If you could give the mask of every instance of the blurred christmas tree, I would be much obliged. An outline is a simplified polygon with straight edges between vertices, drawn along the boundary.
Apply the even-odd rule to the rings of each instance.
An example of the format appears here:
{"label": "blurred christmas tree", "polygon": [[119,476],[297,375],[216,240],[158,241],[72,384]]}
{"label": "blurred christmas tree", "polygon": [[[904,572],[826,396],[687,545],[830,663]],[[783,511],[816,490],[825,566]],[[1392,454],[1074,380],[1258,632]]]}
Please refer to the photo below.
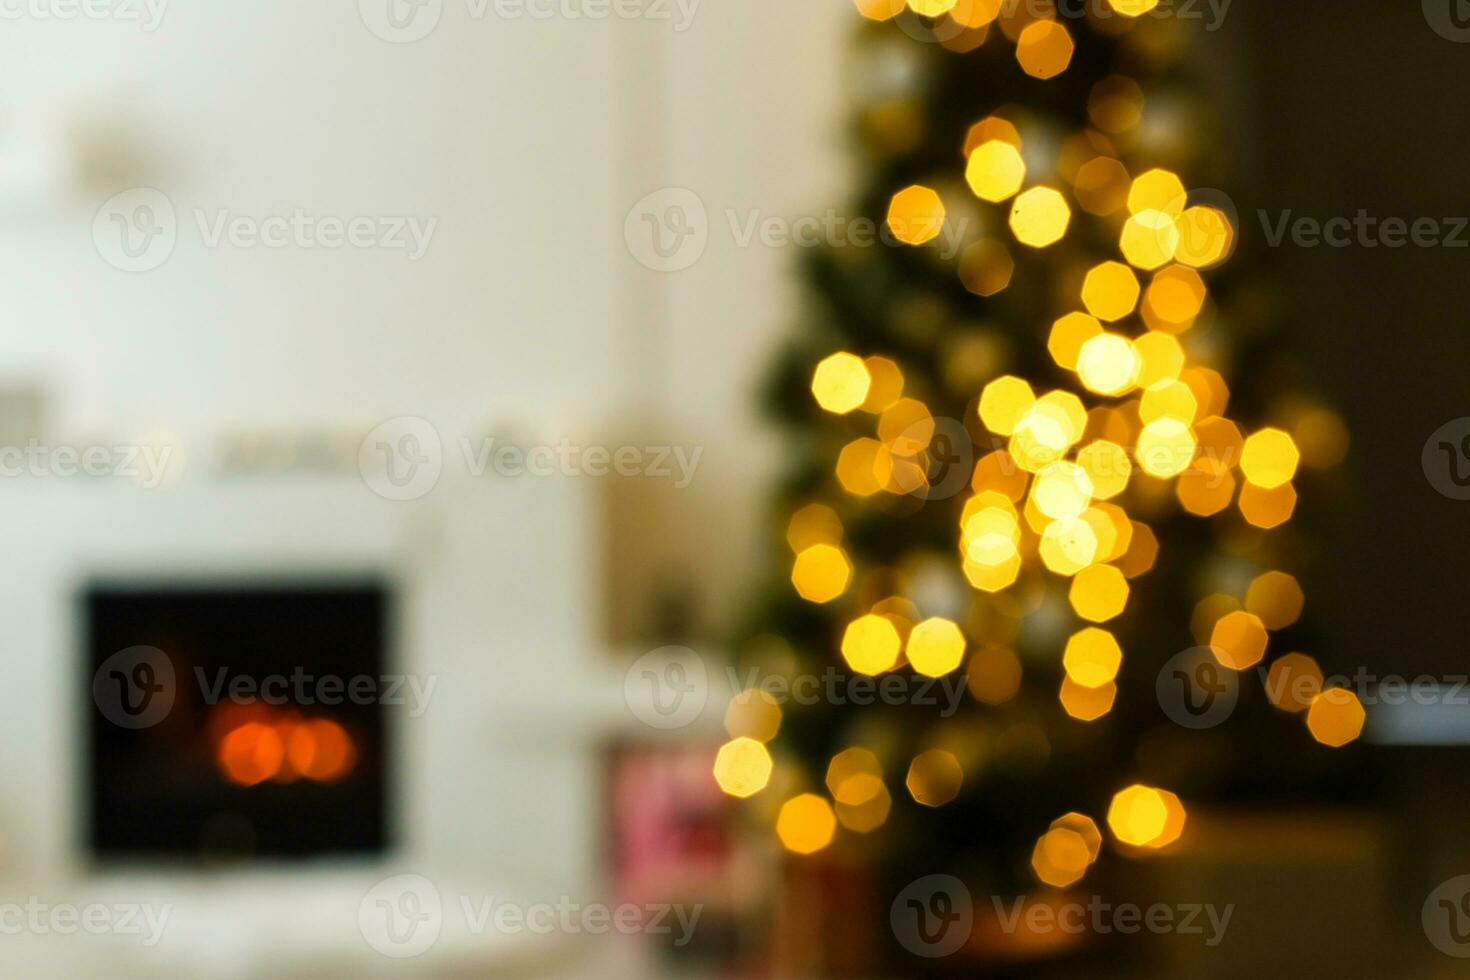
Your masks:
{"label": "blurred christmas tree", "polygon": [[851,852],[870,861],[887,896],[923,874],[952,873],[995,896],[1071,886],[1110,862],[1170,850],[1188,830],[1186,804],[1214,799],[1279,801],[1330,786],[1329,746],[1356,739],[1363,710],[1348,692],[1323,694],[1315,660],[1289,651],[1312,648],[1299,587],[1313,538],[1296,497],[1332,487],[1305,471],[1334,467],[1347,448],[1341,421],[1307,396],[1282,343],[1272,295],[1250,271],[1225,186],[1230,153],[1188,53],[1189,24],[1150,14],[1158,0],[1099,0],[1057,11],[1041,0],[855,0],[865,22],[855,50],[856,128],[864,185],[853,210],[883,230],[866,248],[855,232],[809,252],[806,326],[777,363],[767,400],[791,438],[778,522],[783,556],[739,636],[739,667],[752,686],[732,704],[715,775],[730,794],[747,798],[792,853]]}

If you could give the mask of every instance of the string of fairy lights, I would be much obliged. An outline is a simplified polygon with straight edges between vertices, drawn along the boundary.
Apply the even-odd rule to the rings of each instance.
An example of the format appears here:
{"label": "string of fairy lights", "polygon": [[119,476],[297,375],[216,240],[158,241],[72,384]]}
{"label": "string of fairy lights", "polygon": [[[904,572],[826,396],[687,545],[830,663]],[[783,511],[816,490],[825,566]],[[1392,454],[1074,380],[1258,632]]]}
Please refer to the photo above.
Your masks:
{"label": "string of fairy lights", "polygon": [[[1205,276],[1230,258],[1236,233],[1226,212],[1192,199],[1180,176],[1160,166],[1132,174],[1107,139],[1138,124],[1145,95],[1135,80],[1117,74],[1094,85],[1087,110],[1091,124],[1065,174],[1031,174],[1018,126],[996,114],[973,124],[964,141],[963,185],[982,206],[1002,210],[1010,241],[995,236],[969,245],[955,264],[967,291],[989,298],[1009,288],[1015,249],[1050,249],[1083,220],[1106,226],[1118,252],[1087,268],[1071,309],[1046,328],[1046,351],[1077,389],[1040,390],[1029,379],[1008,374],[986,380],[975,403],[980,424],[1004,445],[976,460],[955,531],[955,559],[972,589],[1002,595],[1030,568],[1063,580],[1077,626],[1061,647],[1060,709],[1078,722],[1093,723],[1111,711],[1127,646],[1107,625],[1127,609],[1133,582],[1153,569],[1160,542],[1129,501],[1172,496],[1179,509],[1203,519],[1229,515],[1262,532],[1284,525],[1295,512],[1298,468],[1333,466],[1347,449],[1341,420],[1324,408],[1247,434],[1226,415],[1231,392],[1223,376],[1188,348],[1189,333],[1211,302]],[[874,432],[845,444],[833,463],[837,484],[853,499],[923,491],[935,421],[925,403],[906,395],[903,368],[893,357],[837,350],[818,362],[809,385],[817,406],[834,416],[874,416]],[[998,705],[1016,695],[1023,671],[1017,656],[1001,644],[972,647],[961,624],[896,597],[851,612],[836,646],[844,664],[855,673],[875,678],[903,668],[936,679],[963,671],[969,693],[981,704]],[[991,0],[854,0],[860,14],[876,22],[911,13],[929,19],[947,49],[973,51],[998,26],[1022,71],[1040,80],[1065,73],[1075,52],[1073,27],[1030,6]],[[840,831],[869,834],[887,822],[894,791],[874,750],[853,745],[831,758],[823,782],[827,793],[796,792],[773,807],[775,834],[789,852],[809,855],[830,846]],[[1207,595],[1195,608],[1190,627],[1222,667],[1243,672],[1263,663],[1273,634],[1296,622],[1305,600],[1295,577],[1274,569],[1252,578],[1243,596]],[[717,751],[713,775],[725,793],[742,799],[782,789],[769,745],[779,734],[783,712],[771,694],[753,689],[735,695],[725,717],[730,740]],[[794,511],[788,527],[792,589],[810,604],[842,603],[858,575],[836,507],[814,500]],[[1335,748],[1358,738],[1365,712],[1351,690],[1323,687],[1323,674],[1311,656],[1291,651],[1271,662],[1265,689],[1276,708],[1302,716],[1313,739]],[[1119,787],[1102,817],[1116,849],[1125,854],[1165,849],[1181,839],[1188,817],[1179,796],[1161,786]],[[1059,888],[1078,882],[1099,856],[1106,840],[1093,816],[1070,811],[1040,831],[1030,863],[1039,882]],[[921,247],[940,236],[948,211],[942,188],[917,184],[893,189],[886,215],[887,229],[904,246]],[[937,746],[911,758],[902,790],[922,806],[941,807],[959,796],[966,774],[957,753]],[[1157,6],[1158,0],[1106,0],[1116,32]]]}

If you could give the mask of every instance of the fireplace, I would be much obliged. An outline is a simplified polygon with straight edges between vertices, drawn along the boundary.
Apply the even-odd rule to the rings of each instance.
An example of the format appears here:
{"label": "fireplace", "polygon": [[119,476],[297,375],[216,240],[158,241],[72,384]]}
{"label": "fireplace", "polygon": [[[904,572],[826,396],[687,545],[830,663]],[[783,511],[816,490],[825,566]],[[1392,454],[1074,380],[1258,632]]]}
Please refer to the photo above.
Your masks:
{"label": "fireplace", "polygon": [[377,580],[329,583],[261,582],[221,585],[97,582],[86,589],[83,601],[87,732],[84,744],[85,844],[94,860],[218,863],[376,854],[387,846],[388,733],[384,714],[397,699],[399,685],[386,674],[391,592],[385,583]]}

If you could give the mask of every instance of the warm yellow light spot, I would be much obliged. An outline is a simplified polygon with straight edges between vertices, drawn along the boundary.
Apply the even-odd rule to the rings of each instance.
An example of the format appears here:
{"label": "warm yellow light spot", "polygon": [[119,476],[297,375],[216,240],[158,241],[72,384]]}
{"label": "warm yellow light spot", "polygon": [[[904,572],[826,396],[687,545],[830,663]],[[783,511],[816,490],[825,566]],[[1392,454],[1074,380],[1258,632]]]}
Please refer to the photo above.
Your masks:
{"label": "warm yellow light spot", "polygon": [[1131,522],[1132,532],[1126,552],[1117,563],[1128,579],[1137,578],[1151,570],[1156,562],[1158,553],[1158,543],[1156,535],[1148,525],[1138,522]]}
{"label": "warm yellow light spot", "polygon": [[1072,635],[1068,640],[1063,656],[1063,666],[1068,677],[1083,687],[1097,688],[1114,681],[1122,661],[1122,652],[1115,639],[1108,631],[1095,627],[1088,627]]}
{"label": "warm yellow light spot", "polygon": [[947,13],[956,6],[957,0],[907,0],[908,5],[914,12],[926,17],[938,17]]}
{"label": "warm yellow light spot", "polygon": [[1110,804],[1106,819],[1112,833],[1121,842],[1136,846],[1148,846],[1163,836],[1169,821],[1169,807],[1161,793],[1154,788],[1141,785],[1133,785],[1115,794]]}
{"label": "warm yellow light spot", "polygon": [[836,832],[836,818],[829,803],[821,797],[808,793],[792,798],[783,805],[778,816],[776,828],[778,837],[787,849],[798,854],[807,855],[818,852],[830,844]]}
{"label": "warm yellow light spot", "polygon": [[1022,30],[1017,41],[1016,56],[1023,70],[1028,74],[1041,79],[1049,79],[1063,72],[1070,63],[1075,47],[1072,37],[1064,25],[1055,20],[1037,20]]}
{"label": "warm yellow light spot", "polygon": [[1011,197],[1019,191],[1026,174],[1025,164],[1018,148],[1006,140],[994,139],[979,146],[970,154],[965,171],[965,178],[972,191],[983,200],[996,203]]}
{"label": "warm yellow light spot", "polygon": [[1118,616],[1125,608],[1130,590],[1126,578],[1120,570],[1110,565],[1094,565],[1082,571],[1074,578],[1069,591],[1069,601],[1079,616],[1093,622],[1103,622]]}
{"label": "warm yellow light spot", "polygon": [[1036,400],[1031,386],[1025,380],[1009,375],[993,380],[983,388],[979,405],[979,413],[982,421],[990,431],[1000,435],[1011,435],[1022,420],[1031,412]]}
{"label": "warm yellow light spot", "polygon": [[1297,494],[1293,486],[1289,483],[1273,489],[1266,489],[1248,482],[1241,489],[1238,506],[1246,520],[1254,526],[1264,529],[1274,528],[1290,519],[1297,501]]}
{"label": "warm yellow light spot", "polygon": [[1053,821],[1049,829],[1062,828],[1072,830],[1081,836],[1087,848],[1089,864],[1096,862],[1100,855],[1102,840],[1102,835],[1093,819],[1084,814],[1076,812],[1070,812]]}
{"label": "warm yellow light spot", "polygon": [[938,749],[930,749],[913,758],[906,779],[906,786],[914,800],[924,806],[939,807],[951,801],[958,795],[963,783],[963,771],[957,758],[950,752]]}
{"label": "warm yellow light spot", "polygon": [[1199,405],[1193,391],[1189,386],[1178,380],[1163,380],[1150,385],[1142,395],[1139,405],[1139,418],[1145,424],[1164,418],[1170,418],[1191,425],[1199,412]]}
{"label": "warm yellow light spot", "polygon": [[[1102,79],[1093,86],[1088,98],[1088,115],[1096,127],[1106,133],[1120,134],[1132,129],[1140,121],[1145,100],[1141,87],[1134,79],[1119,74]],[[1125,172],[1122,194],[1125,199],[1128,188]],[[1118,207],[1123,206],[1121,198]]]}
{"label": "warm yellow light spot", "polygon": [[1238,600],[1233,596],[1222,593],[1214,593],[1203,598],[1197,602],[1191,614],[1190,625],[1191,633],[1199,644],[1207,645],[1216,623],[1226,615],[1241,608]]}
{"label": "warm yellow light spot", "polygon": [[1020,538],[1020,529],[1015,513],[1008,508],[988,506],[976,509],[965,517],[962,526],[962,538],[964,555],[967,562],[998,567],[1006,564],[1017,557]]}
{"label": "warm yellow light spot", "polygon": [[1058,241],[1065,235],[1071,216],[1070,208],[1059,191],[1047,186],[1037,186],[1029,189],[1015,198],[1009,217],[1009,224],[1017,240],[1026,245],[1039,248],[1048,246]]}
{"label": "warm yellow light spot", "polygon": [[901,640],[896,628],[889,619],[881,615],[867,614],[851,622],[846,628],[841,644],[842,655],[852,669],[862,674],[875,675],[890,669],[896,664],[900,650]]}
{"label": "warm yellow light spot", "polygon": [[1173,477],[1184,471],[1193,460],[1196,448],[1195,438],[1187,425],[1175,419],[1164,418],[1145,425],[1140,433],[1137,450],[1139,467],[1150,475],[1162,478]]}
{"label": "warm yellow light spot", "polygon": [[999,565],[979,563],[967,560],[962,563],[962,571],[968,581],[974,588],[989,593],[1000,592],[1014,583],[1018,577],[1021,565],[1021,558],[1018,553]]}
{"label": "warm yellow light spot", "polygon": [[1126,545],[1120,546],[1118,538],[1118,528],[1113,517],[1103,508],[1113,506],[1105,504],[1095,507],[1090,507],[1079,516],[1092,528],[1097,541],[1097,548],[1094,559],[1095,563],[1108,562],[1121,555],[1126,549]]}
{"label": "warm yellow light spot", "polygon": [[1075,311],[1060,318],[1053,323],[1048,339],[1048,351],[1058,365],[1069,370],[1075,370],[1080,349],[1086,341],[1102,332],[1101,324],[1094,317]]}
{"label": "warm yellow light spot", "polygon": [[1082,879],[1090,862],[1087,842],[1077,831],[1066,828],[1057,828],[1046,831],[1036,843],[1031,862],[1034,873],[1042,883],[1059,888],[1069,887]]}
{"label": "warm yellow light spot", "polygon": [[1170,265],[1157,272],[1143,296],[1143,313],[1151,328],[1167,333],[1179,333],[1188,329],[1201,312],[1208,291],[1196,270],[1180,265]]}
{"label": "warm yellow light spot", "polygon": [[999,16],[1003,0],[959,0],[950,12],[951,19],[962,26],[974,30],[987,27]]}
{"label": "warm yellow light spot", "polygon": [[971,487],[977,494],[986,491],[998,492],[1012,502],[1018,502],[1024,496],[1029,476],[1005,450],[997,450],[979,459],[972,476]]}
{"label": "warm yellow light spot", "polygon": [[[882,826],[886,821],[892,807],[892,798],[887,787],[879,781],[876,784],[876,793],[869,799],[862,803],[852,804],[837,801],[835,807],[837,818],[843,827],[858,833],[868,833]],[[858,777],[872,783],[876,777]]]}
{"label": "warm yellow light spot", "polygon": [[[962,152],[966,157],[978,147],[991,140],[999,140],[1009,143],[1018,149],[1022,148],[1021,138],[1014,124],[1004,118],[991,115],[972,125],[967,132]],[[1001,0],[977,0],[977,2],[994,3],[998,14]]]}
{"label": "warm yellow light spot", "polygon": [[[1228,467],[1232,467],[1238,463],[1244,441],[1238,427],[1229,419],[1213,415],[1200,420],[1194,426],[1201,454],[1209,457]],[[1209,393],[1210,405],[1201,402],[1201,412],[1215,410],[1215,396]],[[1189,372],[1183,378],[1188,381]]]}
{"label": "warm yellow light spot", "polygon": [[839,454],[836,470],[838,480],[846,491],[858,496],[870,496],[882,490],[889,482],[892,472],[893,464],[890,452],[882,443],[874,439],[864,437],[847,444]]}
{"label": "warm yellow light spot", "polygon": [[791,575],[792,584],[801,597],[814,603],[824,603],[836,598],[846,590],[852,575],[852,566],[842,549],[836,545],[821,543],[805,548],[796,556]]}
{"label": "warm yellow light spot", "polygon": [[1074,575],[1093,563],[1097,558],[1099,547],[1096,533],[1088,521],[1081,518],[1054,521],[1047,525],[1042,533],[1039,550],[1043,563],[1050,571],[1063,576]]}
{"label": "warm yellow light spot", "polygon": [[1140,360],[1138,387],[1148,388],[1162,381],[1177,379],[1181,375],[1185,361],[1185,355],[1177,337],[1156,331],[1151,331],[1135,339],[1133,343]]}
{"label": "warm yellow light spot", "polygon": [[747,798],[763,790],[769,782],[773,767],[772,760],[765,746],[753,738],[739,737],[724,744],[718,751],[713,770],[714,776],[722,791],[731,796],[739,798]]}
{"label": "warm yellow light spot", "polygon": [[867,802],[877,796],[883,786],[881,766],[877,757],[872,751],[859,747],[850,747],[838,753],[829,764],[825,780],[828,789],[837,803],[856,806]]}
{"label": "warm yellow light spot", "polygon": [[1138,17],[1152,10],[1158,6],[1159,0],[1108,0],[1109,6],[1120,15],[1128,17]]}
{"label": "warm yellow light spot", "polygon": [[1227,216],[1217,209],[1205,206],[1194,206],[1184,210],[1176,223],[1179,233],[1179,241],[1174,257],[1179,263],[1196,268],[1207,268],[1220,262],[1227,256],[1233,242],[1234,232]]}
{"label": "warm yellow light spot", "polygon": [[913,185],[902,190],[893,196],[887,215],[887,223],[895,238],[903,243],[917,246],[932,240],[938,236],[942,228],[946,212],[938,193],[931,188],[921,185]]}
{"label": "warm yellow light spot", "polygon": [[782,719],[782,712],[774,697],[763,689],[748,689],[733,696],[727,707],[724,719],[725,730],[733,738],[748,738],[763,743],[771,741],[778,733]]}
{"label": "warm yellow light spot", "polygon": [[967,685],[972,695],[981,703],[993,706],[1004,703],[1014,697],[1018,691],[1022,676],[1022,668],[1019,660],[1011,650],[1005,647],[992,645],[981,648],[973,654],[967,667]]}
{"label": "warm yellow light spot", "polygon": [[1161,211],[1178,217],[1184,210],[1187,193],[1180,179],[1170,171],[1156,168],[1141,175],[1135,179],[1130,189],[1127,204],[1129,212],[1135,215],[1148,210]]}
{"label": "warm yellow light spot", "polygon": [[868,395],[871,379],[863,360],[850,353],[839,352],[824,359],[817,365],[811,384],[811,389],[819,405],[826,410],[838,414],[846,414],[860,407]]}
{"label": "warm yellow light spot", "polygon": [[906,648],[907,658],[917,673],[931,677],[940,677],[956,669],[962,661],[966,646],[964,635],[956,623],[940,617],[933,617],[918,624],[910,633]]}
{"label": "warm yellow light spot", "polygon": [[1089,444],[1078,452],[1076,462],[1086,473],[1092,486],[1092,496],[1099,501],[1114,498],[1125,489],[1132,473],[1132,466],[1125,447],[1107,440],[1098,440]]}
{"label": "warm yellow light spot", "polygon": [[1279,571],[1269,571],[1253,579],[1246,592],[1245,609],[1258,616],[1268,630],[1281,630],[1295,622],[1300,616],[1304,603],[1304,594],[1297,580],[1289,574]]}
{"label": "warm yellow light spot", "polygon": [[1277,708],[1292,713],[1299,713],[1307,710],[1322,689],[1323,674],[1313,658],[1301,653],[1289,653],[1277,659],[1271,666],[1264,686],[1268,697]]}
{"label": "warm yellow light spot", "polygon": [[1041,513],[1052,519],[1076,518],[1090,505],[1092,497],[1092,483],[1086,471],[1075,463],[1060,461],[1050,464],[1038,471],[1031,495]]}
{"label": "warm yellow light spot", "polygon": [[842,541],[844,530],[839,517],[832,508],[820,503],[811,503],[795,511],[788,524],[787,541],[793,551],[799,553],[817,544],[839,545]]}
{"label": "warm yellow light spot", "polygon": [[1081,347],[1077,361],[1077,369],[1080,380],[1087,389],[1099,394],[1114,396],[1123,394],[1134,386],[1139,376],[1141,362],[1133,343],[1121,335],[1105,332],[1088,339]]}
{"label": "warm yellow light spot", "polygon": [[1176,226],[1174,217],[1164,211],[1145,209],[1129,217],[1125,223],[1120,238],[1120,249],[1129,263],[1139,268],[1150,271],[1159,268],[1172,260],[1179,245],[1180,232]]}
{"label": "warm yellow light spot", "polygon": [[1216,658],[1222,665],[1237,671],[1247,670],[1261,661],[1265,653],[1268,640],[1267,632],[1259,617],[1239,609],[1222,617],[1214,625],[1209,644]]}
{"label": "warm yellow light spot", "polygon": [[1176,794],[1170,791],[1159,789],[1157,791],[1166,808],[1166,818],[1164,827],[1160,834],[1145,846],[1155,849],[1164,848],[1176,842],[1182,835],[1187,819],[1186,810]]}
{"label": "warm yellow light spot", "polygon": [[1293,437],[1299,448],[1302,462],[1306,465],[1316,468],[1330,468],[1340,463],[1346,455],[1350,441],[1349,433],[1341,418],[1330,410],[1319,409],[1306,412],[1293,427]]}
{"label": "warm yellow light spot", "polygon": [[1073,183],[1074,193],[1079,205],[1089,213],[1100,216],[1112,215],[1122,209],[1125,205],[1130,182],[1128,172],[1120,162],[1109,157],[1097,157],[1080,166]]}
{"label": "warm yellow light spot", "polygon": [[915,456],[927,448],[933,436],[935,423],[927,407],[921,402],[911,398],[902,398],[882,413],[878,425],[878,437],[895,456]]}
{"label": "warm yellow light spot", "polygon": [[1340,747],[1354,740],[1360,735],[1365,719],[1365,710],[1356,695],[1346,688],[1331,687],[1322,691],[1312,700],[1307,716],[1307,726],[1314,739],[1329,747]]}
{"label": "warm yellow light spot", "polygon": [[1099,687],[1088,687],[1078,684],[1069,677],[1064,676],[1059,693],[1059,700],[1064,710],[1070,717],[1080,721],[1092,722],[1106,715],[1112,708],[1115,701],[1117,690],[1116,684],[1110,682]]}
{"label": "warm yellow light spot", "polygon": [[1054,390],[1039,398],[1032,414],[1045,416],[1055,419],[1062,431],[1066,446],[1070,447],[1082,438],[1088,422],[1087,412],[1079,397],[1068,391]]}
{"label": "warm yellow light spot", "polygon": [[1086,275],[1082,289],[1082,299],[1089,312],[1103,321],[1116,321],[1130,314],[1136,306],[1140,292],[1139,282],[1133,271],[1124,264],[1108,260],[1092,268]]}
{"label": "warm yellow light spot", "polygon": [[860,14],[868,19],[880,22],[890,20],[895,17],[904,10],[906,5],[905,0],[853,0]]}
{"label": "warm yellow light spot", "polygon": [[863,411],[875,414],[880,414],[895,403],[901,396],[904,388],[904,378],[901,370],[893,360],[879,356],[870,356],[863,361],[870,379],[868,395],[860,407]]}
{"label": "warm yellow light spot", "polygon": [[958,276],[968,292],[985,297],[993,296],[1005,290],[1010,283],[1014,273],[1014,261],[1007,247],[999,241],[985,239],[967,246],[961,254],[958,266]]}
{"label": "warm yellow light spot", "polygon": [[1290,482],[1295,475],[1300,459],[1299,451],[1288,433],[1277,428],[1267,428],[1254,433],[1245,440],[1240,462],[1240,466],[1248,482],[1264,489],[1274,489]]}
{"label": "warm yellow light spot", "polygon": [[1180,476],[1176,488],[1176,495],[1182,507],[1188,512],[1197,516],[1212,516],[1227,508],[1233,498],[1236,485],[1235,478],[1227,466],[1214,457],[1201,456]]}

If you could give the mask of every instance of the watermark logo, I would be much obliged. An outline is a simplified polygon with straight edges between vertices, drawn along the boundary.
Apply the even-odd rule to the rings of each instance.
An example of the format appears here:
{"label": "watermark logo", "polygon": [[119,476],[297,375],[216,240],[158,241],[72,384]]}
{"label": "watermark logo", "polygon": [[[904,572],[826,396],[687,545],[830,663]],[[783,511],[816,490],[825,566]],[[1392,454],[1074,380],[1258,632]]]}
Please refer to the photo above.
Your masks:
{"label": "watermark logo", "polygon": [[1219,906],[1209,903],[1153,904],[1146,906],[1130,903],[1111,903],[1096,894],[1086,900],[1058,902],[1021,896],[1008,903],[998,896],[991,896],[994,910],[1002,931],[1011,935],[1022,927],[1028,934],[1037,935],[1059,931],[1071,935],[1107,935],[1115,933],[1129,935],[1145,932],[1156,935],[1171,934],[1202,937],[1205,947],[1214,948],[1223,941],[1235,908],[1233,903]]}
{"label": "watermark logo", "polygon": [[[700,0],[464,0],[465,15],[470,21],[481,22],[492,16],[497,20],[566,21],[646,20],[671,22],[674,33],[682,33],[691,26]],[[358,0],[360,18],[371,33],[385,41],[397,44],[413,43],[424,39],[438,27],[444,11],[444,0]]]}
{"label": "watermark logo", "polygon": [[1470,3],[1465,0],[1422,0],[1422,8],[1427,22],[1436,33],[1448,40],[1458,43],[1470,43]]}
{"label": "watermark logo", "polygon": [[1209,646],[1199,646],[1178,653],[1163,666],[1156,678],[1156,696],[1164,714],[1181,727],[1198,730],[1215,727],[1228,719],[1233,712],[1238,699],[1239,685],[1237,674],[1219,663]]}
{"label": "watermark logo", "polygon": [[366,485],[379,496],[392,501],[405,501],[419,498],[430,492],[438,482],[443,468],[442,444],[438,432],[430,422],[419,417],[401,416],[387,421],[374,428],[361,442],[358,454],[359,471]]}
{"label": "watermark logo", "polygon": [[123,649],[106,659],[95,673],[92,686],[93,700],[103,717],[121,728],[136,730],[148,728],[161,722],[172,709],[176,694],[176,679],[171,659],[161,650],[152,646],[140,645]]}
{"label": "watermark logo", "polygon": [[402,874],[381,881],[364,896],[358,909],[358,925],[363,938],[377,952],[392,958],[412,958],[427,952],[438,940],[443,926],[443,905],[439,891],[433,883],[420,875]]}
{"label": "watermark logo", "polygon": [[633,715],[649,727],[662,730],[671,730],[685,727],[699,718],[707,703],[710,691],[709,674],[703,659],[693,650],[679,646],[665,646],[643,655],[632,664],[625,675],[624,690],[625,701]]}
{"label": "watermark logo", "polygon": [[684,188],[670,187],[651,192],[635,203],[625,218],[624,239],[631,255],[642,265],[657,272],[677,272],[691,267],[703,256],[709,241],[709,220],[703,201],[692,191]]}
{"label": "watermark logo", "polygon": [[1460,958],[1470,957],[1470,875],[1460,875],[1443,882],[1431,892],[1424,902],[1421,912],[1421,923],[1426,936],[1439,951],[1449,956]]}
{"label": "watermark logo", "polygon": [[142,31],[151,33],[160,26],[171,0],[6,0],[0,3],[0,20],[15,21],[26,19],[41,21],[66,21],[81,20],[129,23],[136,22]]}
{"label": "watermark logo", "polygon": [[974,916],[970,893],[964,883],[957,878],[946,875],[931,875],[913,882],[900,892],[891,905],[890,920],[895,937],[904,948],[915,955],[927,958],[939,958],[954,954],[968,942],[973,929]]}
{"label": "watermark logo", "polygon": [[443,14],[443,0],[358,0],[359,13],[363,22],[369,31],[381,39],[396,44],[412,43],[427,37],[437,26]]}
{"label": "watermark logo", "polygon": [[144,187],[124,191],[108,199],[99,209],[94,218],[92,233],[94,244],[99,254],[107,263],[124,272],[145,272],[158,268],[172,255],[177,241],[178,227],[176,212],[170,199],[158,189]]}
{"label": "watermark logo", "polygon": [[91,935],[114,935],[141,938],[141,945],[147,949],[156,946],[162,938],[174,908],[173,904],[153,904],[121,903],[116,904],[90,903],[79,905],[68,903],[50,903],[33,894],[23,903],[12,902],[0,903],[0,935],[74,935],[81,932]]}
{"label": "watermark logo", "polygon": [[1430,485],[1443,496],[1457,500],[1470,500],[1470,417],[1462,417],[1447,422],[1434,431],[1426,441],[1421,452],[1421,466]]}

